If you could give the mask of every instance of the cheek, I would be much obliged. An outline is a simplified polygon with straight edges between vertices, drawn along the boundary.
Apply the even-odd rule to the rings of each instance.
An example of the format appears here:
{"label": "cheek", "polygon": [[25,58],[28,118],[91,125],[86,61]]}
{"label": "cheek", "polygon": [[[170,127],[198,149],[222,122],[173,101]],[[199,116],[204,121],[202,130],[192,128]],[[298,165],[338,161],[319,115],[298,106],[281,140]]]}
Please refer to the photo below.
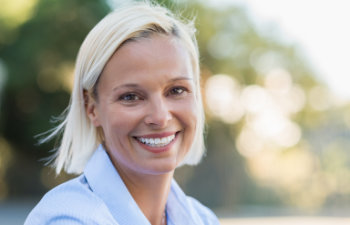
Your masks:
{"label": "cheek", "polygon": [[109,108],[103,116],[102,114],[103,124],[103,130],[109,133],[105,136],[124,135],[131,133],[139,123],[142,117],[140,114],[140,110],[132,110],[124,109],[120,107],[115,107],[113,108]]}
{"label": "cheek", "polygon": [[194,99],[190,99],[190,100],[184,102],[176,107],[177,114],[179,117],[181,121],[186,127],[188,129],[194,130],[195,129],[198,117],[198,111],[196,103]]}

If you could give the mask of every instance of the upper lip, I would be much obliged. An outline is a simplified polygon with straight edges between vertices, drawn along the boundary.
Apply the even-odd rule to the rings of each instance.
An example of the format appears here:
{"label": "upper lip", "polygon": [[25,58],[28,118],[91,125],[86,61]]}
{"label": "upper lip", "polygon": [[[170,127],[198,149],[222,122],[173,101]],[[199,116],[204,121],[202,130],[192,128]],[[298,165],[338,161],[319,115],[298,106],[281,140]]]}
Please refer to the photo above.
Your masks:
{"label": "upper lip", "polygon": [[164,132],[160,133],[156,133],[144,135],[139,136],[135,136],[135,137],[140,138],[160,138],[167,137],[173,135],[174,135],[178,132]]}

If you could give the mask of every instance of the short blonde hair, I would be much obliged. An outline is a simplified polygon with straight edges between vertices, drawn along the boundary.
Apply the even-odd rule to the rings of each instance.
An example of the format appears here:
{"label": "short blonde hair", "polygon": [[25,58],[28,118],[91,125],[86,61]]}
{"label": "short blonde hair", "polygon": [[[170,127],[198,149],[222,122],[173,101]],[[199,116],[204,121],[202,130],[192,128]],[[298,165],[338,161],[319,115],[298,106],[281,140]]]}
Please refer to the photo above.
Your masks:
{"label": "short blonde hair", "polygon": [[196,87],[196,100],[199,112],[195,136],[190,150],[183,161],[180,165],[187,164],[193,165],[198,163],[202,157],[204,150],[203,132],[204,124],[204,114],[200,89],[199,53],[195,35],[195,30],[192,23],[185,23],[175,18],[171,12],[163,7],[144,2],[142,3],[135,3],[126,5],[117,9],[109,14],[98,23],[89,33],[82,44],[77,57],[75,72],[75,79],[70,103],[67,109],[65,118],[53,131],[50,135],[43,139],[44,142],[62,133],[63,136],[54,157],[53,165],[56,169],[57,175],[63,169],[68,173],[73,173],[78,174],[82,173],[87,162],[101,142],[97,128],[93,126],[86,113],[84,99],[83,91],[93,92],[103,69],[114,52],[124,43],[128,41],[158,33],[175,36],[182,42],[189,53],[193,70],[193,74]]}

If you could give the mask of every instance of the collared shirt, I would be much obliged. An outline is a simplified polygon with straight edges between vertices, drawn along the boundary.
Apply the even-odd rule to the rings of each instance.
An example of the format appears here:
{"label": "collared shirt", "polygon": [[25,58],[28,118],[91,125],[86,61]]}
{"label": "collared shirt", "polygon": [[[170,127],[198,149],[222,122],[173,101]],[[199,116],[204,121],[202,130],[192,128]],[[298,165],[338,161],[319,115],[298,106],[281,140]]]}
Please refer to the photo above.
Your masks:
{"label": "collared shirt", "polygon": [[[58,224],[71,225],[76,225],[80,224],[93,225],[151,225],[131,195],[101,144],[87,164],[83,174],[78,177],[60,185],[48,192],[31,212],[25,221],[25,225],[54,225]],[[194,199],[185,195],[176,182],[172,179],[171,188],[167,201],[166,207],[167,225],[216,225],[220,223],[214,213]]]}

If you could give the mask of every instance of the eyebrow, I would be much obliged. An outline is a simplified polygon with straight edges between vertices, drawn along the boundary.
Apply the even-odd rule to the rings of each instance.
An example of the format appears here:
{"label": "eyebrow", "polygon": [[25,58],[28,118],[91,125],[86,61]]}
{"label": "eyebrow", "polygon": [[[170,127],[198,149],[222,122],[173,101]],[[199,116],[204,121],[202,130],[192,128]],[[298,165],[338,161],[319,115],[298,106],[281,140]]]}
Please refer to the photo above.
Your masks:
{"label": "eyebrow", "polygon": [[[128,88],[138,88],[139,86],[138,84],[132,83],[127,83],[122,85],[121,85],[114,88],[113,87],[113,91],[115,91],[121,88],[127,87]],[[171,80],[170,78],[169,83],[181,80],[186,80],[193,81],[193,79],[189,77],[177,77],[172,79]]]}
{"label": "eyebrow", "polygon": [[177,77],[169,80],[171,81],[169,82],[172,82],[180,80],[188,80],[192,81],[193,79],[194,78],[186,77]]}

